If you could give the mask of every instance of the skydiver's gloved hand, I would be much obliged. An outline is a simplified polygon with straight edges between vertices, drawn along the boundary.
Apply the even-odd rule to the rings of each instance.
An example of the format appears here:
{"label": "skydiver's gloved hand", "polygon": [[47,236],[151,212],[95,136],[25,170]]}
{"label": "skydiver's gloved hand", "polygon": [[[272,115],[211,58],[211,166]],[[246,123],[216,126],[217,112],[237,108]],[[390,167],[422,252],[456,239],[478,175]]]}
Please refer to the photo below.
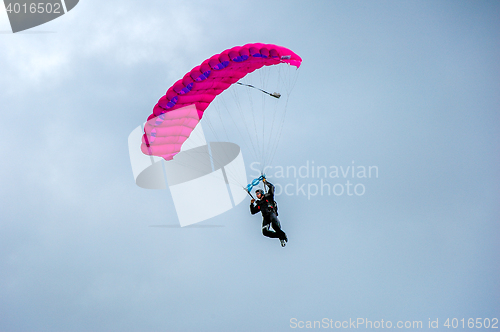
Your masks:
{"label": "skydiver's gloved hand", "polygon": [[251,203],[252,205],[255,201],[255,199],[251,199]]}
{"label": "skydiver's gloved hand", "polygon": [[266,178],[264,177],[262,181],[265,183],[267,182]]}

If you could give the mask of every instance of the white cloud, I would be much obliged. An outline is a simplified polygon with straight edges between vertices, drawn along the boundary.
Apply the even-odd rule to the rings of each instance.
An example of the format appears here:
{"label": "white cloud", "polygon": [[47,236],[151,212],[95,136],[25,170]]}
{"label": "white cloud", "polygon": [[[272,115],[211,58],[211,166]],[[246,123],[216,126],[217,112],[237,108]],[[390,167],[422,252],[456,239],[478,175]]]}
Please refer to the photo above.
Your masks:
{"label": "white cloud", "polygon": [[[171,68],[183,67],[183,60],[174,55],[187,50],[197,50],[203,34],[203,19],[198,22],[190,18],[194,15],[200,14],[194,5],[177,5],[168,11],[169,7],[166,3],[158,10],[153,7],[142,6],[138,8],[136,3],[97,3],[80,2],[78,6],[64,16],[33,29],[29,32],[53,30],[53,33],[20,33],[10,36],[6,36],[0,41],[2,49],[0,60],[6,67],[2,78],[9,81],[9,86],[18,89],[22,86],[36,86],[57,80],[56,82],[80,67],[82,61],[105,61],[112,64],[126,67],[148,63],[166,63]],[[189,54],[196,52],[185,52]]]}
{"label": "white cloud", "polygon": [[8,18],[8,17],[5,6],[1,5],[0,6],[0,31],[11,31],[10,24]]}

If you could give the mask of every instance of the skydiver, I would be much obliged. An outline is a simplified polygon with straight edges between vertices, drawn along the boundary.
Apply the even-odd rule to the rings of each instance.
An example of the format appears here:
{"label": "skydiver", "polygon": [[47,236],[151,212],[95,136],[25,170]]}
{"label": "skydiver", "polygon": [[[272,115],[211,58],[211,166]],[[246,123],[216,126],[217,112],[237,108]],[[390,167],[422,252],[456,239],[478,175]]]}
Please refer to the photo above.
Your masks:
{"label": "skydiver", "polygon": [[[267,237],[272,238],[279,238],[282,247],[285,247],[286,243],[288,240],[286,234],[281,230],[281,226],[278,218],[277,205],[274,199],[274,186],[264,178],[262,181],[269,189],[267,194],[260,189],[256,189],[255,193],[258,199],[257,201],[252,198],[250,208],[252,215],[261,212],[263,217],[262,228],[262,234]],[[271,225],[274,231],[270,230]]]}

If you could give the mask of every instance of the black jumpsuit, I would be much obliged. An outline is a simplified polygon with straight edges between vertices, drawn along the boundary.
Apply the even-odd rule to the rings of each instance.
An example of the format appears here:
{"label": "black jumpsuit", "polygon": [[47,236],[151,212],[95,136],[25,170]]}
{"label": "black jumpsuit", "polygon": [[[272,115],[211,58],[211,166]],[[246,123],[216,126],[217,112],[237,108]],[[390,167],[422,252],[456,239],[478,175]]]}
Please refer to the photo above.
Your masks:
{"label": "black jumpsuit", "polygon": [[[275,206],[274,197],[274,187],[270,182],[265,182],[269,189],[268,193],[264,194],[260,200],[256,200],[255,204],[253,203],[250,204],[250,210],[252,215],[261,212],[263,217],[262,228],[262,234],[267,237],[272,238],[278,238],[281,240],[287,240],[286,234],[281,230],[281,226],[278,218],[277,217],[277,210]],[[274,231],[270,230],[269,227],[271,225]]]}

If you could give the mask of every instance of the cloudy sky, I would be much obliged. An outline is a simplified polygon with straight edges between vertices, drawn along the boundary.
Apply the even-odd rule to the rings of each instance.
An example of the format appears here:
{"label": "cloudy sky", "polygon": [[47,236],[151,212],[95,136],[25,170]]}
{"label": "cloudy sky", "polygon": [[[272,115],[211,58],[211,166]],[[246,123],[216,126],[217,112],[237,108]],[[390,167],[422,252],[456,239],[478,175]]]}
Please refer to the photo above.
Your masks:
{"label": "cloudy sky", "polygon": [[[318,320],[333,325],[358,319],[404,327],[407,322],[421,321],[423,331],[435,320],[443,330],[447,319],[460,325],[472,318],[492,324],[500,318],[500,202],[500,4],[496,1],[354,1],[108,1],[84,0],[58,20],[12,35],[5,8],[0,5],[0,241],[0,331],[288,331]],[[250,216],[247,200],[229,211],[200,224],[221,227],[149,227],[179,224],[169,190],[145,190],[134,184],[127,143],[129,132],[145,121],[155,103],[176,80],[205,59],[228,48],[253,42],[273,43],[291,48],[304,60],[288,108],[273,166],[277,166],[376,167],[378,176],[326,178],[303,177],[273,178],[275,185],[299,184],[313,188],[323,181],[331,185],[362,184],[363,194],[304,194],[298,189],[278,196],[281,223],[290,240],[286,248],[260,234],[261,216]],[[253,177],[251,154],[242,146],[249,178]],[[358,329],[375,329],[363,324]]]}

